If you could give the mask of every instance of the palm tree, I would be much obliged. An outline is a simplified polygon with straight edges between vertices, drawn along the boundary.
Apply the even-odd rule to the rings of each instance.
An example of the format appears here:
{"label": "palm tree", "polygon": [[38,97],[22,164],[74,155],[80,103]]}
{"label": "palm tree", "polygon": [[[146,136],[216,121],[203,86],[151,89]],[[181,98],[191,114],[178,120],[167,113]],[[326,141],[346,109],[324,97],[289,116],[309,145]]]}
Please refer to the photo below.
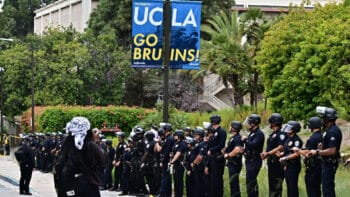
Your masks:
{"label": "palm tree", "polygon": [[[219,75],[223,81],[229,98],[233,106],[242,105],[243,103],[243,97],[246,92],[247,85],[245,78],[250,69],[250,62],[244,47],[242,47],[241,42],[242,38],[239,32],[239,26],[237,22],[237,13],[233,11],[229,17],[224,11],[221,11],[219,15],[212,16],[212,19],[207,21],[209,25],[203,25],[201,30],[210,36],[211,40],[202,42],[202,63],[203,69],[210,71]],[[233,87],[233,99],[228,90],[229,82]]]}
{"label": "palm tree", "polygon": [[245,46],[248,52],[248,55],[253,61],[252,70],[253,68],[253,76],[249,78],[250,90],[250,94],[251,98],[250,101],[253,106],[257,109],[257,99],[259,84],[259,76],[257,70],[255,66],[256,62],[253,60],[256,54],[260,49],[260,43],[264,36],[264,33],[268,30],[270,25],[265,19],[263,14],[261,10],[256,8],[252,8],[242,15],[240,19],[240,29],[239,27],[240,32],[246,39]]}

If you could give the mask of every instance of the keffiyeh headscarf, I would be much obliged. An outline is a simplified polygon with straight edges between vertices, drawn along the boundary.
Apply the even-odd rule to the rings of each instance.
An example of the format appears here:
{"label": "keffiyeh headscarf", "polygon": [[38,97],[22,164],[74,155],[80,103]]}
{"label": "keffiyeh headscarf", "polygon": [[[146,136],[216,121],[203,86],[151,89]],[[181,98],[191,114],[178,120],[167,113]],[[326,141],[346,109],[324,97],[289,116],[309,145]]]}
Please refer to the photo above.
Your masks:
{"label": "keffiyeh headscarf", "polygon": [[81,150],[83,146],[85,137],[86,137],[87,132],[90,128],[90,123],[88,119],[84,117],[74,117],[71,121],[67,123],[66,128],[66,132],[68,133],[70,132],[73,137],[74,135],[75,147],[79,150]]}

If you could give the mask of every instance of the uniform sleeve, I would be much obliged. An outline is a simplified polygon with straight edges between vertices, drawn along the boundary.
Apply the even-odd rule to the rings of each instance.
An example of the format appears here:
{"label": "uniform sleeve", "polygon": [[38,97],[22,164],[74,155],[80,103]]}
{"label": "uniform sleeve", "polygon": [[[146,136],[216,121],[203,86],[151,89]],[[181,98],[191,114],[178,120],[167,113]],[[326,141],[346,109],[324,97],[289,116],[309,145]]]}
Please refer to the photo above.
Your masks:
{"label": "uniform sleeve", "polygon": [[329,142],[328,147],[331,148],[336,147],[340,147],[340,144],[341,140],[339,135],[338,135],[333,131],[328,133],[330,134],[328,136],[327,134],[328,142]]}
{"label": "uniform sleeve", "polygon": [[185,143],[183,142],[184,143],[179,143],[179,149],[178,147],[177,152],[181,152],[181,154],[184,154],[185,153],[187,148]]}
{"label": "uniform sleeve", "polygon": [[264,136],[262,135],[258,135],[252,139],[250,139],[248,138],[245,143],[246,144],[246,148],[247,147],[250,149],[258,149],[262,142],[263,144],[264,142]]}
{"label": "uniform sleeve", "polygon": [[286,141],[287,137],[285,133],[281,133],[279,136],[278,142],[278,146],[279,145],[285,146],[284,145]]}

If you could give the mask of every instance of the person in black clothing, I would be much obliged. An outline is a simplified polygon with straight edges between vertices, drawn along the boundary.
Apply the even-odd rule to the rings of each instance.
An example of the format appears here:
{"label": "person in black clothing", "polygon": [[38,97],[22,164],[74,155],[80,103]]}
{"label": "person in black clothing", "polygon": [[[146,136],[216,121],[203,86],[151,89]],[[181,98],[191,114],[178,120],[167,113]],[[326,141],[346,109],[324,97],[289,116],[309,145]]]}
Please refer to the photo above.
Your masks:
{"label": "person in black clothing", "polygon": [[121,178],[121,187],[122,193],[119,195],[128,195],[129,192],[133,190],[131,189],[130,191],[130,178],[133,172],[131,171],[135,169],[132,168],[132,157],[134,149],[134,143],[132,139],[130,137],[128,140],[128,145],[126,149],[125,147],[123,154],[121,158],[121,162],[123,162],[123,170]]}
{"label": "person in black clothing", "polygon": [[225,164],[225,160],[222,155],[221,151],[225,146],[225,144],[227,136],[226,132],[220,125],[221,120],[221,116],[218,115],[214,115],[210,117],[210,122],[212,127],[213,135],[209,140],[208,153],[207,153],[210,158],[209,160],[210,188],[210,192],[209,196],[215,197],[214,196],[222,197],[223,195],[223,177]]}
{"label": "person in black clothing", "polygon": [[19,160],[20,168],[20,172],[21,172],[19,188],[20,189],[19,193],[22,195],[32,195],[29,190],[29,185],[31,180],[32,174],[35,164],[34,153],[33,149],[29,146],[29,139],[25,138],[21,147],[20,148],[22,152],[23,150],[23,157],[20,162]]}
{"label": "person in black clothing", "polygon": [[301,129],[301,128],[300,124],[296,121],[289,121],[283,129],[283,131],[287,133],[288,137],[286,141],[285,142],[284,148],[283,155],[279,160],[285,167],[285,176],[287,188],[287,196],[290,197],[297,197],[299,196],[298,187],[298,179],[301,168],[300,155],[298,151],[295,151],[296,148],[299,149],[301,148],[303,144],[302,141],[297,134]]}
{"label": "person in black clothing", "polygon": [[68,135],[62,145],[62,156],[55,168],[57,180],[56,178],[57,191],[58,197],[73,196],[96,197],[100,197],[100,192],[98,186],[101,185],[101,180],[98,172],[106,166],[106,159],[102,151],[97,144],[92,141],[92,133],[90,129],[90,122],[84,117],[75,117],[66,125],[66,131]]}
{"label": "person in black clothing", "polygon": [[322,173],[321,162],[321,158],[318,156],[310,156],[310,150],[314,150],[318,148],[318,146],[322,141],[321,126],[322,128],[322,120],[318,117],[313,117],[309,119],[308,124],[308,128],[311,130],[312,134],[306,143],[305,148],[304,150],[295,148],[295,151],[299,151],[299,153],[305,157],[304,162],[306,168],[305,173],[305,182],[307,193],[309,197],[321,197],[321,177]]}
{"label": "person in black clothing", "polygon": [[323,196],[331,197],[335,197],[335,185],[334,181],[336,172],[339,164],[340,152],[340,148],[342,140],[342,133],[339,127],[335,123],[338,116],[336,110],[332,108],[322,107],[317,107],[316,110],[318,113],[322,114],[323,122],[323,127],[327,130],[323,134],[322,142],[322,146],[317,149],[310,150],[310,155],[316,155],[322,157],[322,190]]}
{"label": "person in black clothing", "polygon": [[110,140],[106,140],[106,147],[107,161],[107,165],[104,172],[104,180],[103,189],[113,189],[112,184],[112,174],[113,164],[115,157],[115,150],[112,145],[112,141]]}
{"label": "person in black clothing", "polygon": [[122,159],[124,152],[127,147],[127,145],[125,141],[124,142],[125,137],[125,133],[121,131],[117,132],[116,133],[116,134],[118,138],[118,144],[116,147],[115,161],[113,163],[114,167],[115,165],[114,178],[114,185],[113,190],[119,190],[119,185],[121,185],[121,181],[123,170],[123,164],[124,164]]}
{"label": "person in black clothing", "polygon": [[259,196],[257,178],[262,165],[262,160],[259,154],[262,152],[265,138],[263,132],[260,130],[259,125],[261,123],[261,119],[259,115],[255,114],[251,114],[247,120],[247,125],[250,132],[248,137],[242,136],[242,140],[245,146],[244,152],[246,168],[246,179],[247,191],[248,197],[255,197]]}
{"label": "person in black clothing", "polygon": [[232,121],[231,124],[230,132],[232,135],[225,150],[223,150],[225,160],[226,158],[227,160],[227,165],[229,173],[229,181],[230,185],[231,197],[239,197],[241,196],[239,183],[239,175],[242,168],[242,154],[243,143],[241,140],[240,130],[242,129],[242,124],[238,121]]}
{"label": "person in black clothing", "polygon": [[287,139],[286,133],[281,131],[283,121],[283,117],[278,113],[273,113],[268,119],[270,126],[270,128],[273,132],[269,136],[267,143],[266,151],[260,154],[262,159],[267,159],[268,170],[269,192],[269,197],[282,197],[282,185],[284,178],[284,170],[282,166],[279,161],[278,153],[283,151],[284,147],[285,140]]}
{"label": "person in black clothing", "polygon": [[155,153],[154,149],[155,143],[154,138],[155,136],[153,132],[151,131],[147,131],[145,134],[145,140],[146,138],[145,145],[145,150],[143,155],[141,159],[141,165],[140,165],[142,173],[145,177],[147,181],[148,187],[149,185],[149,190],[151,195],[156,195],[158,192],[156,187],[155,176],[153,169],[154,165],[154,161]]}

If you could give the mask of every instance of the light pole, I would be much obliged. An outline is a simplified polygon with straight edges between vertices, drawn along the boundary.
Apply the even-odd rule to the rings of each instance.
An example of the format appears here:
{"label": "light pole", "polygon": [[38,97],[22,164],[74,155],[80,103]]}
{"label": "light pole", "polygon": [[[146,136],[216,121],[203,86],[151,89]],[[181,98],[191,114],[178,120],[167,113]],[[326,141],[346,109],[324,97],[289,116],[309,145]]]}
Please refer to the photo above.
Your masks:
{"label": "light pole", "polygon": [[0,124],[1,134],[3,134],[3,109],[4,101],[3,96],[4,98],[3,88],[4,84],[3,79],[3,74],[5,70],[3,67],[0,67],[0,76],[1,86],[0,91],[1,95],[0,102],[1,106],[0,107]]}

